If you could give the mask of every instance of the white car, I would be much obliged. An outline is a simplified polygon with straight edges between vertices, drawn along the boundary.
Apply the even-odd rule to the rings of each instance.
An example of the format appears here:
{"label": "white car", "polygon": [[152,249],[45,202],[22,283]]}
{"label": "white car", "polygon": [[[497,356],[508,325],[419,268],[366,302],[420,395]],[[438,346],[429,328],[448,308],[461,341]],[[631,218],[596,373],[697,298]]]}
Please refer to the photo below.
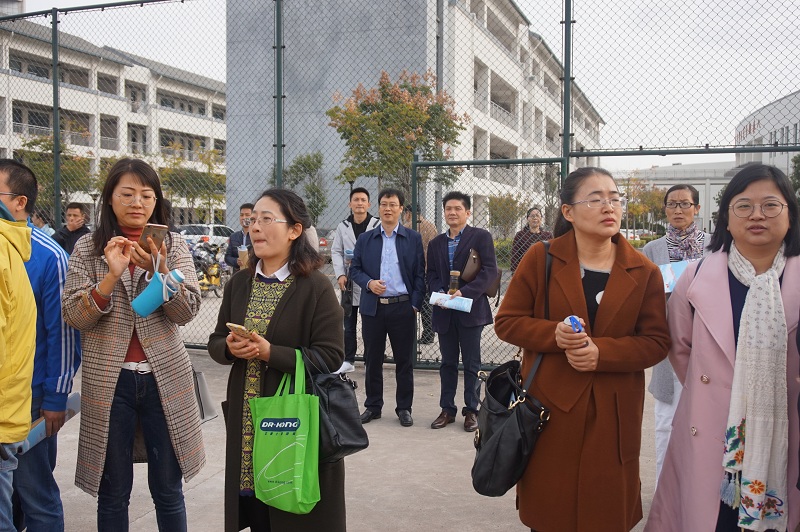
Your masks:
{"label": "white car", "polygon": [[204,241],[221,246],[227,246],[230,236],[235,231],[227,226],[214,224],[191,224],[187,225],[178,226],[178,231],[192,247],[199,242]]}

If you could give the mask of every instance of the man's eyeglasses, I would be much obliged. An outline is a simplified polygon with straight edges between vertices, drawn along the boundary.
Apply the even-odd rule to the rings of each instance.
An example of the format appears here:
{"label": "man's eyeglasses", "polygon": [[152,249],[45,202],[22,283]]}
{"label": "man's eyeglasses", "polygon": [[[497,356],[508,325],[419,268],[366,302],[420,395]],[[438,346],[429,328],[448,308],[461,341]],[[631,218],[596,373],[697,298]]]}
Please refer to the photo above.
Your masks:
{"label": "man's eyeglasses", "polygon": [[115,193],[114,195],[118,197],[120,202],[124,206],[131,206],[135,204],[137,200],[139,201],[142,206],[147,208],[151,207],[155,205],[157,199],[155,195],[145,195],[139,196],[129,193]]}
{"label": "man's eyeglasses", "polygon": [[5,195],[17,197],[17,196],[21,196],[21,194],[19,194],[11,192],[0,192],[0,195]]}
{"label": "man's eyeglasses", "polygon": [[739,200],[729,207],[737,218],[747,218],[751,216],[755,210],[755,206],[760,206],[762,214],[768,218],[773,218],[779,216],[787,205],[775,200],[770,200],[761,204],[753,203],[748,200]]}
{"label": "man's eyeglasses", "polygon": [[390,208],[393,209],[400,207],[400,203],[380,203],[379,206],[382,209]]}
{"label": "man's eyeglasses", "polygon": [[600,199],[599,198],[583,200],[571,203],[569,205],[585,204],[591,208],[602,208],[603,205],[609,205],[615,209],[619,209],[624,208],[627,204],[627,198],[623,197],[616,198]]}
{"label": "man's eyeglasses", "polygon": [[690,202],[686,201],[678,202],[673,201],[669,201],[665,203],[665,207],[669,209],[674,209],[678,207],[684,210],[689,209],[697,204]]}
{"label": "man's eyeglasses", "polygon": [[288,223],[288,221],[283,219],[279,219],[273,216],[267,215],[263,215],[256,217],[252,217],[249,219],[251,224],[257,224],[262,227],[270,225],[274,223]]}

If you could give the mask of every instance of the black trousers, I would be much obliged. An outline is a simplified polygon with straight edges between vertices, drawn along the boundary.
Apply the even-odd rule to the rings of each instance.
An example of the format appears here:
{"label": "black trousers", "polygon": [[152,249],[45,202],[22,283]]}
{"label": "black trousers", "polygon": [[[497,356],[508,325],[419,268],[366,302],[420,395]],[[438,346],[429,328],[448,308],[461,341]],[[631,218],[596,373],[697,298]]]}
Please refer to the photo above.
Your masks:
{"label": "black trousers", "polygon": [[384,404],[383,395],[383,375],[382,370],[386,346],[386,336],[390,340],[396,367],[396,410],[411,410],[413,399],[413,343],[415,332],[416,316],[409,300],[386,305],[378,303],[375,316],[362,315],[362,333],[365,349],[364,357],[366,370],[365,383],[366,393],[365,408],[379,414]]}

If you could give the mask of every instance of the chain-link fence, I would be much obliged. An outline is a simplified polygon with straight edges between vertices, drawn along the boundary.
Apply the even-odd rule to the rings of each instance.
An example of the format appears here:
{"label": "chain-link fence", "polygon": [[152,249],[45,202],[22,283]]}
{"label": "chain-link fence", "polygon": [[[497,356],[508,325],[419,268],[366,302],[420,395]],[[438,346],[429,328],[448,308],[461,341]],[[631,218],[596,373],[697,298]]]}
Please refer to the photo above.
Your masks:
{"label": "chain-link fence", "polygon": [[[440,198],[449,190],[458,189],[473,197],[471,224],[491,230],[507,284],[514,235],[528,224],[527,209],[541,206],[543,227],[551,227],[557,209],[558,178],[566,168],[597,164],[657,186],[698,175],[709,184],[700,194],[708,205],[733,165],[759,159],[792,173],[792,157],[800,148],[800,49],[793,42],[800,29],[800,15],[791,2],[772,0],[744,5],[723,2],[671,5],[621,1],[503,0],[273,0],[189,0],[184,2],[146,1],[63,9],[0,20],[0,156],[20,158],[33,168],[41,183],[39,210],[54,228],[62,225],[63,213],[72,202],[84,206],[91,224],[107,167],[120,157],[137,156],[158,168],[176,223],[191,241],[226,244],[231,232],[240,230],[239,208],[273,183],[293,188],[305,198],[315,222],[323,253],[329,254],[335,227],[348,216],[351,187],[366,187],[372,195],[374,215],[378,189],[395,185],[416,198],[422,216],[444,231]],[[654,163],[642,154],[725,154],[725,168],[699,171],[686,166],[678,178],[633,170]],[[186,343],[203,346],[216,320],[219,301],[216,275],[206,275],[204,304],[199,316],[183,330]],[[484,362],[499,363],[511,352],[486,328]],[[419,188],[412,194],[411,163],[415,155],[422,161],[460,161],[450,166],[419,166]],[[439,349],[435,344],[420,344],[420,362],[436,363]],[[648,213],[630,211],[631,224],[642,224]],[[334,280],[332,265],[323,268]]]}

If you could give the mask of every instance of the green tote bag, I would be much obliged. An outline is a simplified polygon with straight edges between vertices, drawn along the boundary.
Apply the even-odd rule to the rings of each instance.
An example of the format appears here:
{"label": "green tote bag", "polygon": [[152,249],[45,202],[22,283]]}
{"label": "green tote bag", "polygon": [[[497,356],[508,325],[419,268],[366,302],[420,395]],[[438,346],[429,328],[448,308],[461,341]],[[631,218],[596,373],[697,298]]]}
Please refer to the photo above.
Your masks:
{"label": "green tote bag", "polygon": [[297,514],[308,514],[320,499],[318,466],[319,462],[319,397],[305,393],[305,369],[301,352],[297,349],[295,374],[294,378],[285,373],[274,396],[254,398],[249,400],[255,430],[253,457],[255,492],[258,499],[268,505],[281,510]]}

